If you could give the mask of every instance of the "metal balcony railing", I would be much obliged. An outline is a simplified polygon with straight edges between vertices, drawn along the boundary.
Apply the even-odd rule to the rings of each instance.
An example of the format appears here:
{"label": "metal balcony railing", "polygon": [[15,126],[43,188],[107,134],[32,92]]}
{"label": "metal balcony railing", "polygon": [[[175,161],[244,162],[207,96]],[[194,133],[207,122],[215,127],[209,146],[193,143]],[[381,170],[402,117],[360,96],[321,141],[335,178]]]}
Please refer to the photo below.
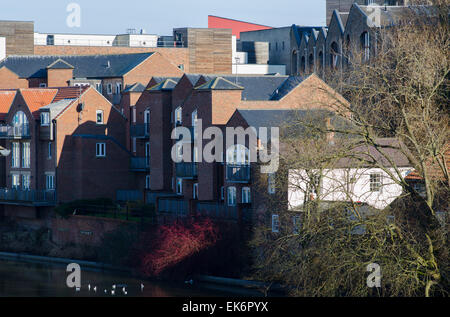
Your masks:
{"label": "metal balcony railing", "polygon": [[198,174],[198,164],[196,163],[189,163],[183,162],[181,163],[176,163],[176,176],[179,178],[188,179],[192,179],[197,178]]}
{"label": "metal balcony railing", "polygon": [[250,180],[251,170],[250,165],[245,165],[227,164],[226,167],[226,178],[228,182],[244,183],[248,183]]}
{"label": "metal balcony railing", "polygon": [[149,137],[150,127],[151,126],[147,123],[145,124],[141,124],[131,125],[130,129],[130,133],[131,137],[142,138],[144,138]]}
{"label": "metal balcony railing", "polygon": [[16,189],[2,188],[0,191],[0,201],[19,202],[31,203],[36,204],[45,204],[52,205],[56,204],[56,190],[30,190]]}
{"label": "metal balcony railing", "polygon": [[27,138],[31,137],[29,124],[24,124],[20,125],[13,126],[9,125],[0,125],[0,138],[5,139],[23,138]]}
{"label": "metal balcony railing", "polygon": [[234,206],[228,206],[224,204],[215,203],[211,202],[197,202],[196,206],[196,210],[198,214],[205,217],[209,217],[215,219],[238,220],[238,207]]}
{"label": "metal balcony railing", "polygon": [[150,157],[131,157],[130,160],[130,169],[133,171],[146,171],[150,170]]}
{"label": "metal balcony railing", "polygon": [[186,217],[188,213],[188,204],[185,200],[177,199],[165,198],[161,198],[159,199],[158,200],[158,213],[167,214],[178,217]]}

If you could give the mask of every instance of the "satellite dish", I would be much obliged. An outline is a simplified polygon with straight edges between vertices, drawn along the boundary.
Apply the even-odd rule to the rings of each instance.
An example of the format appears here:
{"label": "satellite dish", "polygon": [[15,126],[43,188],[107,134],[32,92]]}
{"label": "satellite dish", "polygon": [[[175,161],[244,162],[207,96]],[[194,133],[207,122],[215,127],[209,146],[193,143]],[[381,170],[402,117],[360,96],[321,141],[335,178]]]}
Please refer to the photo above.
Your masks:
{"label": "satellite dish", "polygon": [[5,157],[10,155],[11,151],[3,148],[0,150],[0,154],[3,156],[5,156]]}

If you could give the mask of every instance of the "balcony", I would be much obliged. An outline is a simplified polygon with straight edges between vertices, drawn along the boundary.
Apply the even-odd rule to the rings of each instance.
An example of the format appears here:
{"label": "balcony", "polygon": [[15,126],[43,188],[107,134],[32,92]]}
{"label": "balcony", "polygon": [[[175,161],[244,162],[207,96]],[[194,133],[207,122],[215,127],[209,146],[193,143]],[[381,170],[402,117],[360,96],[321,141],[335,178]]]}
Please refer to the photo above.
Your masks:
{"label": "balcony", "polygon": [[180,199],[164,198],[159,198],[157,203],[158,207],[158,213],[162,214],[166,214],[180,218],[185,218],[188,214],[188,209],[189,211],[188,203],[184,200]]}
{"label": "balcony", "polygon": [[197,202],[196,207],[197,214],[201,216],[215,219],[234,220],[238,220],[238,207],[234,206],[228,206],[224,204],[221,204],[213,202]]}
{"label": "balcony", "polygon": [[56,205],[56,191],[38,190],[32,190],[12,189],[4,188],[0,190],[0,201],[3,203],[10,203],[19,205],[22,204],[30,204],[36,206],[51,206]]}
{"label": "balcony", "polygon": [[136,125],[131,125],[130,129],[130,133],[131,137],[140,138],[149,138],[150,126],[149,124],[138,124]]}
{"label": "balcony", "polygon": [[29,124],[23,124],[21,125],[14,126],[6,125],[0,125],[0,139],[12,139],[29,138],[31,137]]}
{"label": "balcony", "polygon": [[130,170],[133,171],[141,171],[145,172],[150,170],[150,157],[131,157],[130,160]]}
{"label": "balcony", "polygon": [[226,178],[228,182],[235,183],[246,183],[250,182],[250,174],[251,170],[250,165],[233,165],[227,164],[226,167]]}
{"label": "balcony", "polygon": [[176,174],[177,178],[188,179],[193,179],[197,178],[198,174],[198,164],[196,163],[187,163],[183,162],[181,163],[176,163]]}

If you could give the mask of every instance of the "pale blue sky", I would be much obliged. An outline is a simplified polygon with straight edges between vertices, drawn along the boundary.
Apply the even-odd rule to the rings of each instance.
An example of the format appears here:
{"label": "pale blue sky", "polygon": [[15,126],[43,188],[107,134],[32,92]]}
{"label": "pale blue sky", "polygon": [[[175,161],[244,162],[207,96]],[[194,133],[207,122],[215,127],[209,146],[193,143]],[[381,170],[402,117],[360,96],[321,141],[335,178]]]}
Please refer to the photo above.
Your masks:
{"label": "pale blue sky", "polygon": [[[192,0],[123,0],[119,1],[103,0],[14,0],[2,5],[0,11],[0,20],[16,20],[35,21],[35,32],[107,34],[114,34],[123,33],[129,28],[139,29],[144,28],[149,34],[170,35],[173,27],[207,27],[207,15],[214,15],[253,22],[276,27],[295,24],[304,25],[325,25],[325,0]],[[67,13],[66,8],[68,4],[74,2],[81,6],[81,28],[69,28],[66,24]]]}

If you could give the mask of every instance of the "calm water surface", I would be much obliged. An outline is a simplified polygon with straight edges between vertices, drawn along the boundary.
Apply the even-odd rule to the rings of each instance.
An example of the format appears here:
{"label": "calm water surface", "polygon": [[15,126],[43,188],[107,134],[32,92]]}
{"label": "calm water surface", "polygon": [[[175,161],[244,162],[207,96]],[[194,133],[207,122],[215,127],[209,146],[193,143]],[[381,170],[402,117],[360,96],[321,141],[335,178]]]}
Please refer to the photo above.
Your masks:
{"label": "calm water surface", "polygon": [[[228,292],[218,288],[209,289],[201,288],[187,284],[177,284],[161,282],[151,282],[142,280],[118,273],[104,272],[92,270],[87,270],[82,267],[81,282],[82,286],[80,292],[70,289],[66,285],[67,274],[65,265],[22,262],[0,260],[0,297],[80,297],[109,296],[148,297],[192,297],[202,296],[206,297],[215,296],[235,296],[240,294]],[[114,295],[111,293],[113,285],[122,285],[126,287],[126,296],[122,289],[116,290]],[[142,292],[140,283],[144,283],[144,288]],[[97,286],[97,292],[92,291],[94,286]],[[90,283],[91,291],[87,290]]]}

